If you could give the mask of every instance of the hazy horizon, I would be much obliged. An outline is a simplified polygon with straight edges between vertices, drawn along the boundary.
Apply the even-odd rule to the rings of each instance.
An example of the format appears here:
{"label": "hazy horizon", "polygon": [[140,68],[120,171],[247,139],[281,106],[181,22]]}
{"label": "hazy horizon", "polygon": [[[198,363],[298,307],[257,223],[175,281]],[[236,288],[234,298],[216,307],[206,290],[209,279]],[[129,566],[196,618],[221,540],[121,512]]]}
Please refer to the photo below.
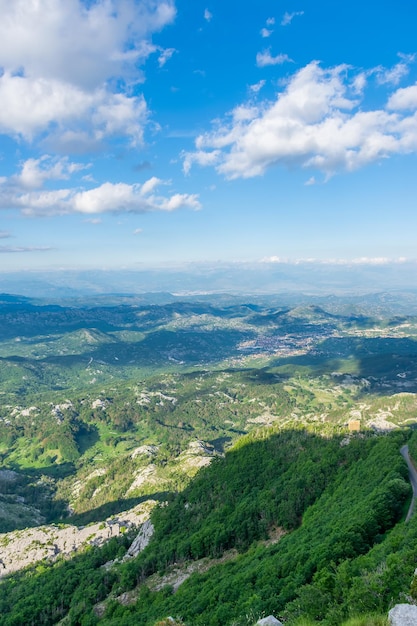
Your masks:
{"label": "hazy horizon", "polygon": [[300,293],[315,295],[357,295],[384,292],[417,291],[417,261],[388,262],[380,258],[379,262],[347,262],[329,263],[306,261],[291,263],[287,262],[237,263],[186,263],[168,267],[145,267],[133,269],[58,269],[6,272],[0,272],[0,292],[37,298],[64,297],[113,294],[169,293],[179,297],[215,293],[274,295],[286,293]]}

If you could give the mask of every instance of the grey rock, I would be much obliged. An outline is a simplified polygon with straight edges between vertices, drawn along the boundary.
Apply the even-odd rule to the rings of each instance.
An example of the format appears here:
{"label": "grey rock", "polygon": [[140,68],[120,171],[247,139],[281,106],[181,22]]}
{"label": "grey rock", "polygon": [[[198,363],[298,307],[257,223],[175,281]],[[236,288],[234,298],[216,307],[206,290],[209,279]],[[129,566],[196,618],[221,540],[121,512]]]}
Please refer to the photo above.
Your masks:
{"label": "grey rock", "polygon": [[389,611],[388,617],[389,621],[392,626],[417,626],[417,606],[413,605],[405,604],[398,604]]}
{"label": "grey rock", "polygon": [[283,626],[282,622],[281,622],[272,615],[270,615],[266,617],[259,620],[256,624],[256,626]]}
{"label": "grey rock", "polygon": [[146,520],[141,526],[137,536],[136,537],[125,555],[124,559],[134,557],[138,555],[148,544],[153,535],[154,529],[152,522],[150,520]]}

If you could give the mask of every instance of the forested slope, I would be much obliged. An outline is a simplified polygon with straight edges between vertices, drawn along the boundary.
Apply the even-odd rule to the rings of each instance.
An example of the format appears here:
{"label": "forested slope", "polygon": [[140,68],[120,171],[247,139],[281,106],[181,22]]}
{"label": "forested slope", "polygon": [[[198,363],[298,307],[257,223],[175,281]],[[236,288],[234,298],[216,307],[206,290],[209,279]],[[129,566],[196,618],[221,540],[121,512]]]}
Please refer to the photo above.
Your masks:
{"label": "forested slope", "polygon": [[[276,432],[265,430],[242,440],[222,459],[216,459],[210,467],[203,469],[184,491],[154,512],[155,534],[150,544],[137,558],[109,569],[99,567],[107,560],[124,553],[125,547],[115,542],[108,544],[105,554],[94,549],[72,561],[45,566],[5,581],[0,587],[0,610],[4,626],[23,624],[55,624],[67,614],[66,624],[85,626],[98,623],[104,626],[152,625],[166,615],[180,615],[189,626],[218,626],[253,623],[256,616],[272,613],[292,624],[302,615],[335,626],[352,613],[375,610],[383,611],[409,589],[417,555],[417,524],[414,519],[406,527],[401,521],[410,493],[406,466],[398,450],[410,436],[410,432],[402,431],[381,436],[370,435],[351,438],[349,443],[340,437],[324,438],[299,430]],[[218,557],[233,548],[239,552],[233,558],[200,574],[194,573],[172,594],[172,587],[152,592],[146,584],[149,576],[202,557]],[[117,600],[120,594],[137,587],[137,600],[126,606]],[[276,543],[264,541],[277,526],[287,533]],[[99,618],[93,607],[107,597],[106,612]]]}

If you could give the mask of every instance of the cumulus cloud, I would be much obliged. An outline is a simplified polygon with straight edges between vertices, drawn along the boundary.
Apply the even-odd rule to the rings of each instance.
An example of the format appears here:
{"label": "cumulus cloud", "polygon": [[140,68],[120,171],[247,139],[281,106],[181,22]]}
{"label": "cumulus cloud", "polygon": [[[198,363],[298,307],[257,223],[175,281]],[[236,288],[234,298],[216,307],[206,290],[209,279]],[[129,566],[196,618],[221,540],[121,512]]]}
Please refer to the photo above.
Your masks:
{"label": "cumulus cloud", "polygon": [[275,57],[271,55],[270,49],[268,49],[256,54],[256,63],[258,67],[262,67],[274,65],[280,65],[286,62],[290,62],[292,61],[287,54],[279,54]]}
{"label": "cumulus cloud", "polygon": [[157,211],[170,211],[182,208],[200,209],[201,205],[196,194],[175,194],[169,197],[152,194],[148,195],[146,185],[130,185],[123,183],[107,183],[93,189],[76,193],[65,202],[65,211],[93,214],[111,212],[128,212],[141,213]]}
{"label": "cumulus cloud", "polygon": [[90,164],[71,163],[67,158],[56,159],[44,154],[43,156],[38,159],[29,158],[21,164],[21,172],[13,178],[17,184],[25,188],[41,188],[45,181],[50,180],[61,180],[69,179],[72,174],[78,171],[88,168]]}
{"label": "cumulus cloud", "polygon": [[183,161],[183,172],[188,175],[194,162],[202,166],[215,165],[219,160],[221,154],[220,150],[215,150],[208,152],[203,150],[199,150],[193,153],[185,152],[182,153]]}
{"label": "cumulus cloud", "polygon": [[[149,36],[174,20],[175,7],[173,0],[98,0],[87,4],[79,0],[39,0],[35,2],[26,0],[0,0],[1,19],[0,26],[0,66],[15,70],[23,67],[27,76],[42,76],[46,79],[58,80],[92,90],[105,82],[109,77],[123,74],[133,70],[132,64],[142,61],[151,51],[146,45]],[[76,32],[76,46],[74,38]]]}
{"label": "cumulus cloud", "polygon": [[[200,209],[201,205],[197,194],[157,193],[157,188],[161,186],[169,187],[171,183],[153,176],[142,184],[113,183],[109,182],[87,189],[68,187],[56,189],[48,189],[43,186],[46,181],[63,179],[67,178],[70,171],[75,172],[78,165],[65,160],[54,161],[47,157],[36,160],[31,159],[22,164],[21,172],[3,181],[0,187],[0,209],[18,209],[26,216],[39,216],[62,215],[76,213],[93,216],[108,213],[130,212],[139,213],[158,211],[173,211],[181,208]],[[87,220],[95,224],[99,223],[99,218],[92,217]]]}
{"label": "cumulus cloud", "polygon": [[159,205],[159,209],[162,210],[171,212],[181,208],[189,208],[195,210],[199,210],[201,207],[197,194],[180,194],[178,193],[168,198],[161,199]]}
{"label": "cumulus cloud", "polygon": [[392,110],[417,110],[417,84],[404,88],[401,88],[392,94],[388,101],[388,108]]}
{"label": "cumulus cloud", "polygon": [[417,152],[417,90],[415,85],[392,93],[385,107],[373,110],[365,107],[351,75],[354,71],[346,65],[323,69],[318,62],[312,62],[294,74],[274,101],[264,101],[257,106],[243,105],[237,107],[222,121],[218,122],[214,130],[201,135],[196,140],[196,151],[183,154],[184,170],[188,171],[193,163],[215,166],[219,173],[230,179],[251,177],[261,175],[272,165],[298,166],[322,171],[327,177],[341,171],[351,171],[394,154]]}
{"label": "cumulus cloud", "polygon": [[128,136],[135,145],[140,144],[148,117],[146,104],[142,96],[134,96],[129,93],[130,85],[144,79],[139,68],[150,54],[158,53],[161,67],[173,53],[171,49],[163,50],[151,44],[151,36],[173,20],[175,16],[174,0],[99,0],[87,4],[81,0],[39,0],[35,2],[24,0],[0,0],[1,15],[0,30],[0,132],[30,140],[41,133],[53,131],[57,139],[60,135],[72,133],[92,144],[116,133]]}
{"label": "cumulus cloud", "polygon": [[213,16],[213,14],[206,8],[204,12],[204,19],[208,22],[210,22]]}
{"label": "cumulus cloud", "polygon": [[292,21],[294,17],[304,15],[304,11],[298,11],[296,12],[291,12],[293,13],[285,12],[285,13],[282,19],[281,24],[283,26],[289,25]]}
{"label": "cumulus cloud", "polygon": [[122,93],[109,93],[105,88],[100,88],[91,93],[83,92],[79,88],[54,80],[34,79],[18,76],[5,72],[0,78],[0,99],[2,105],[0,109],[0,132],[12,135],[19,135],[28,140],[32,140],[35,135],[53,125],[55,134],[59,130],[66,134],[75,133],[72,139],[79,143],[95,141],[118,134],[129,137],[133,145],[142,144],[144,126],[148,118],[147,106],[143,96],[128,96]]}
{"label": "cumulus cloud", "polygon": [[143,96],[133,97],[129,97],[124,94],[119,93],[117,94],[107,94],[103,101],[96,107],[92,117],[94,124],[94,136],[99,139],[109,136],[120,134],[130,137],[132,145],[140,145],[143,141],[143,133],[144,125],[148,117],[148,112],[146,103]]}

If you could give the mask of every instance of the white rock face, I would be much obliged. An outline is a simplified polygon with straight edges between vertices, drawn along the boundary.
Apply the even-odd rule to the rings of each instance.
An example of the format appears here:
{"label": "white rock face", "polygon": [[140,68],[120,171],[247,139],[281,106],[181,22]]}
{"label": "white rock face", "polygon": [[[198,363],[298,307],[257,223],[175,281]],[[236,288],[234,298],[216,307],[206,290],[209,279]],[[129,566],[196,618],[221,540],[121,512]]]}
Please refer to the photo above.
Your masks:
{"label": "white rock face", "polygon": [[403,604],[398,604],[389,611],[388,617],[389,621],[392,626],[417,626],[417,606],[413,605]]}
{"label": "white rock face", "polygon": [[137,556],[148,544],[154,532],[154,528],[152,523],[149,518],[142,525],[140,529],[138,534],[128,550],[124,559]]}
{"label": "white rock face", "polygon": [[118,516],[82,527],[68,525],[62,526],[46,525],[0,534],[0,579],[4,576],[44,559],[55,560],[58,555],[68,558],[78,551],[83,549],[88,545],[101,545],[111,538],[119,535],[123,531],[120,529],[140,525],[140,531],[128,552],[133,551],[133,546],[137,542],[136,548],[140,551],[151,537],[153,530],[151,522],[147,523],[152,508],[156,505],[156,501],[150,499],[127,511],[121,512]]}
{"label": "white rock face", "polygon": [[273,616],[271,615],[266,617],[259,620],[256,624],[256,626],[283,626],[282,622],[281,622]]}
{"label": "white rock face", "polygon": [[100,408],[104,410],[106,409],[107,405],[106,401],[105,401],[101,399],[97,399],[93,401],[91,407],[93,409]]}

